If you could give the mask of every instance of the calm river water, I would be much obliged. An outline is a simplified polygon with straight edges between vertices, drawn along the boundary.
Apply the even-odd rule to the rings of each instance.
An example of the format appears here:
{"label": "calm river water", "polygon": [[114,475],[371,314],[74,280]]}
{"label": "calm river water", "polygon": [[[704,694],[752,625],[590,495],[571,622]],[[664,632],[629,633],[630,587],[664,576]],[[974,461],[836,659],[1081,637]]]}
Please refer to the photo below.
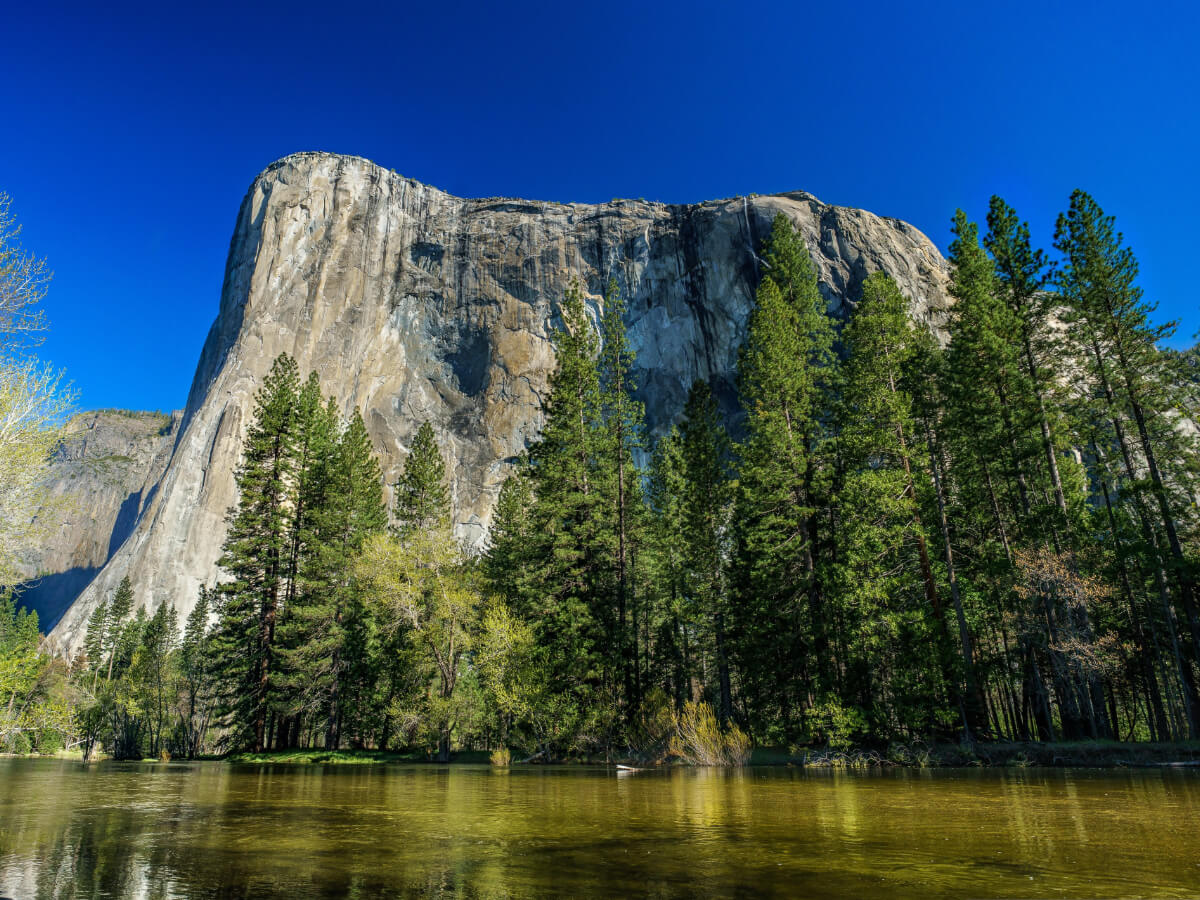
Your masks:
{"label": "calm river water", "polygon": [[498,897],[1055,897],[1200,896],[1200,773],[1185,771],[906,771],[862,775],[763,768],[734,771],[685,770],[621,776],[601,769],[521,767],[507,771],[468,766],[320,767],[236,766],[218,763],[129,764],[0,759],[0,898],[108,897],[372,897],[379,896]]}

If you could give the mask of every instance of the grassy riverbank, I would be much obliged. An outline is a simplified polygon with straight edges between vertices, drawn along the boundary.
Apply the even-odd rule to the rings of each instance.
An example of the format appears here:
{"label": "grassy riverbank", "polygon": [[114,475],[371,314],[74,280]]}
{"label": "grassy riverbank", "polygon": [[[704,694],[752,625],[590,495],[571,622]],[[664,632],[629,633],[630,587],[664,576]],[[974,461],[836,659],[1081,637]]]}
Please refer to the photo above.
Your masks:
{"label": "grassy riverbank", "polygon": [[[1079,741],[1051,743],[1013,742],[978,743],[971,747],[964,745],[894,745],[883,751],[876,749],[855,749],[836,751],[820,748],[790,750],[762,746],[751,753],[750,766],[779,766],[862,770],[874,768],[1031,767],[1129,768],[1178,766],[1200,768],[1200,742],[1150,743],[1104,741]],[[424,751],[405,751],[293,749],[255,753],[247,752],[217,756],[204,756],[199,760],[258,765],[335,765],[358,766],[434,763],[434,759]],[[572,758],[556,761],[564,764],[603,766],[618,762],[645,768],[665,768],[685,765],[676,759],[654,762],[631,759],[594,759]],[[451,764],[489,764],[489,751],[463,751],[452,754]],[[62,750],[43,757],[82,761],[79,750]],[[34,757],[38,754],[4,754],[0,757]],[[167,760],[147,759],[141,762],[163,762]]]}
{"label": "grassy riverbank", "polygon": [[[1041,744],[1011,742],[979,743],[971,747],[963,745],[894,745],[885,751],[860,749],[843,751],[820,749],[790,751],[780,748],[758,748],[753,751],[748,765],[859,769],[882,767],[935,768],[958,767],[1062,767],[1107,768],[1156,767],[1177,764],[1200,766],[1200,742],[1164,743],[1136,743],[1105,741],[1082,741]],[[241,764],[328,765],[372,765],[434,762],[425,752],[403,751],[295,749],[257,753],[242,753],[210,758]],[[452,754],[451,764],[487,764],[489,759],[488,751],[465,751]],[[562,761],[572,764],[608,765],[604,759],[572,759]],[[654,768],[681,765],[676,760],[657,764],[638,762],[639,767]]]}
{"label": "grassy riverbank", "polygon": [[[281,751],[247,752],[212,758],[240,764],[345,765],[368,765],[410,763],[429,763],[434,761],[427,753],[417,751],[340,750],[332,751],[317,749],[293,749]],[[464,751],[452,754],[452,763],[488,764],[488,751]]]}

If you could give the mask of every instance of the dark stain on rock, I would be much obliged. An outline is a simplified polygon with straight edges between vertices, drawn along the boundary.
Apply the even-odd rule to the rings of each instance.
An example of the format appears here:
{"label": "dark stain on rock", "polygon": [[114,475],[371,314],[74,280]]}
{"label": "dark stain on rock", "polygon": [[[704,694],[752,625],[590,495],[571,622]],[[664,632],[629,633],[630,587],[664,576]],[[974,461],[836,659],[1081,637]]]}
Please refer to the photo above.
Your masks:
{"label": "dark stain on rock", "polygon": [[469,396],[477,396],[486,389],[489,379],[491,348],[486,332],[472,329],[460,334],[457,346],[445,354],[445,359],[452,369],[460,392]]}
{"label": "dark stain on rock", "polygon": [[435,273],[440,270],[445,253],[445,248],[441,245],[429,242],[417,241],[410,246],[409,254],[412,264],[418,268],[430,273]]}

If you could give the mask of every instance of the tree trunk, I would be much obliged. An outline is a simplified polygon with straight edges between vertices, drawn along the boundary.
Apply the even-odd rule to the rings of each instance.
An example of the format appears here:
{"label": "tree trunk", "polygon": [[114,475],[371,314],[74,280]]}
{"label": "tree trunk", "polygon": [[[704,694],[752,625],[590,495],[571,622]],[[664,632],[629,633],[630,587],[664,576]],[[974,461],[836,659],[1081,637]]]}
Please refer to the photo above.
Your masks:
{"label": "tree trunk", "polygon": [[941,473],[941,457],[927,420],[925,426],[927,448],[930,455],[930,469],[938,510],[939,528],[943,541],[943,555],[946,565],[952,603],[954,607],[965,678],[965,736],[968,742],[972,739],[972,731],[981,731],[981,725],[986,725],[985,703],[980,690],[976,674],[972,642],[962,602],[951,540]]}

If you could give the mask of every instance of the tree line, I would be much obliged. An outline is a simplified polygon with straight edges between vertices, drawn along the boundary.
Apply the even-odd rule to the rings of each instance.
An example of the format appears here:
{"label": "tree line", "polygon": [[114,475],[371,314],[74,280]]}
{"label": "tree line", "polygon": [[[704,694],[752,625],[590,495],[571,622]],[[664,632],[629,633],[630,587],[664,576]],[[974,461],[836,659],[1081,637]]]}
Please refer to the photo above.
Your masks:
{"label": "tree line", "polygon": [[666,753],[697,732],[718,750],[703,758],[740,757],[743,745],[869,747],[923,740],[1197,739],[1200,626],[1196,597],[1197,355],[1163,349],[1173,325],[1155,325],[1137,282],[1137,262],[1112,221],[1085,192],[1076,192],[1055,226],[1054,258],[1032,246],[1028,227],[1000,197],[992,198],[984,233],[958,211],[949,256],[953,302],[943,327],[912,320],[910,302],[885,273],[871,275],[845,324],[829,316],[807,248],[786,217],[774,222],[736,376],[741,415],[729,424],[707,383],[694,384],[676,426],[654,441],[645,427],[621,297],[612,283],[596,318],[577,286],[560,301],[544,429],[500,489],[485,550],[472,554],[454,538],[445,463],[428,422],[417,431],[389,510],[368,432],[357,412],[343,419],[314,374],[302,383],[294,360],[280,356],[257,395],[217,584],[203,592],[180,637],[169,606],[131,616],[127,584],[95,614],[71,679],[88,688],[75,716],[85,736],[125,755],[303,747],[424,748],[445,760],[453,748],[512,747],[531,755]]}

